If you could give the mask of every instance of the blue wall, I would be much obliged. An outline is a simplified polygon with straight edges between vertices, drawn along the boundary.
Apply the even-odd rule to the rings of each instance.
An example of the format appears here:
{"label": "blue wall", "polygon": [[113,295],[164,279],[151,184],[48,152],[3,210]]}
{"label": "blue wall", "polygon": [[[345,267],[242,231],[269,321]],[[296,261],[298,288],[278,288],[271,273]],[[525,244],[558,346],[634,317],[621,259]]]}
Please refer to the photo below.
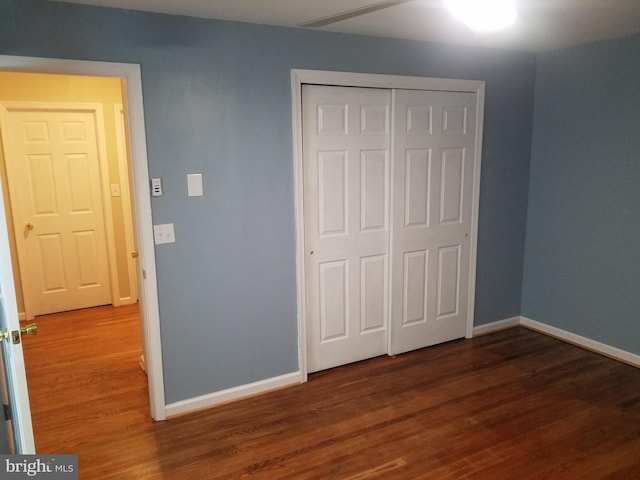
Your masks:
{"label": "blue wall", "polygon": [[[7,54],[140,63],[142,70],[150,175],[163,178],[164,196],[152,200],[153,223],[175,222],[177,243],[156,248],[167,403],[291,372],[297,370],[297,348],[294,204],[290,83],[290,69],[299,68],[486,80],[486,101],[479,228],[476,325],[520,314],[535,67],[535,56],[531,54],[252,25],[29,0],[0,0],[0,53]],[[204,198],[186,198],[186,173],[204,173]]]}
{"label": "blue wall", "polygon": [[524,281],[522,315],[640,355],[640,36],[626,38],[538,55]]}

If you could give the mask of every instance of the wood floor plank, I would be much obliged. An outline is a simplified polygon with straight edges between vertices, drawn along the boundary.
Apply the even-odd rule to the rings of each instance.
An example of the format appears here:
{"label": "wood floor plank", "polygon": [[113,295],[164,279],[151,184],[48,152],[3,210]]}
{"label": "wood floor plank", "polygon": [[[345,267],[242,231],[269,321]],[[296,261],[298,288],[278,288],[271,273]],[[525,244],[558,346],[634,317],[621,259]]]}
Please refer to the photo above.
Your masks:
{"label": "wood floor plank", "polygon": [[456,341],[394,357],[381,357],[311,375],[308,383],[157,423],[150,420],[146,379],[138,365],[141,341],[138,311],[137,306],[105,307],[38,318],[39,335],[23,340],[37,449],[42,453],[78,453],[81,479],[275,479],[308,480],[431,479],[640,479],[640,370],[525,329],[516,328],[473,339]]}

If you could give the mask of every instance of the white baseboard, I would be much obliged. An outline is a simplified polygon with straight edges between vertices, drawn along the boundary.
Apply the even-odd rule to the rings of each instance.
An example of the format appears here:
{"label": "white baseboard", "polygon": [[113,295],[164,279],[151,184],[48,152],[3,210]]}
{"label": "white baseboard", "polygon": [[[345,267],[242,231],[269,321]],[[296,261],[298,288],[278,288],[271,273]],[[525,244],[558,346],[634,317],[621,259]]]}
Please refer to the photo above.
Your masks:
{"label": "white baseboard", "polygon": [[521,317],[516,316],[513,317],[485,324],[480,325],[473,328],[473,337],[479,336],[520,325],[521,323]]}
{"label": "white baseboard", "polygon": [[474,337],[517,326],[522,326],[543,334],[550,336],[608,357],[636,367],[640,368],[640,355],[635,354],[567,331],[521,316],[517,316],[486,324],[480,325],[473,328],[473,335]]}
{"label": "white baseboard", "polygon": [[[517,316],[474,327],[472,332],[474,337],[518,326],[522,326],[550,336],[636,367],[640,368],[640,355],[629,352],[525,317]],[[292,373],[200,396],[166,405],[166,414],[169,418],[203,409],[231,401],[301,383],[300,371]]]}
{"label": "white baseboard", "polygon": [[586,349],[603,355],[628,364],[636,367],[640,367],[640,355],[635,354],[573,333],[524,317],[521,317],[520,325],[559,339]]}
{"label": "white baseboard", "polygon": [[132,297],[128,296],[124,297],[120,297],[119,302],[120,300],[120,305],[127,305],[131,304],[136,303],[136,300],[132,299]]}
{"label": "white baseboard", "polygon": [[[125,297],[121,297],[119,300],[120,302],[118,306],[132,304],[137,302],[138,301],[133,299],[129,296]],[[19,312],[19,321],[25,321],[26,319],[26,313],[24,312]]]}
{"label": "white baseboard", "polygon": [[196,397],[189,399],[176,402],[166,405],[166,414],[168,418],[192,412],[230,401],[244,398],[269,391],[278,389],[300,383],[301,379],[300,372],[294,372],[292,373],[267,379],[217,392]]}

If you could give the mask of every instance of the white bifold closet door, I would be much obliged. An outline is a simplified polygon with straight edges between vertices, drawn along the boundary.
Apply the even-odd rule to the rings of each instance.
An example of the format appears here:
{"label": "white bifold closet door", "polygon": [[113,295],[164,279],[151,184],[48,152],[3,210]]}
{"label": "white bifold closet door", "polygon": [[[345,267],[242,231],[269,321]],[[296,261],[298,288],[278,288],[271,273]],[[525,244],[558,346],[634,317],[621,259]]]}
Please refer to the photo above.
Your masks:
{"label": "white bifold closet door", "polygon": [[385,354],[395,354],[465,336],[469,287],[469,242],[475,149],[476,95],[471,93],[402,90],[304,85],[302,91],[306,334],[308,373]]}

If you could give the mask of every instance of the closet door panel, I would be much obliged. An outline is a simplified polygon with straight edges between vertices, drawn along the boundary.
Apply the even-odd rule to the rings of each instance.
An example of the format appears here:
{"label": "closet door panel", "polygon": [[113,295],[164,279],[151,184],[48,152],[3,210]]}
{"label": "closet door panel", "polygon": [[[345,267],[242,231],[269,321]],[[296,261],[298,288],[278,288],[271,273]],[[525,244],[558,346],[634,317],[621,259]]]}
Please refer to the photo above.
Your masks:
{"label": "closet door panel", "polygon": [[357,361],[387,353],[388,309],[388,277],[391,117],[390,106],[391,94],[390,90],[319,86],[303,86],[303,145],[305,280],[308,373]]}
{"label": "closet door panel", "polygon": [[[476,133],[476,96],[472,93],[407,90],[394,90],[394,133],[393,197],[391,237],[391,354],[401,353],[465,336],[467,321],[467,300],[469,292],[470,242]],[[416,257],[425,256],[424,274],[418,272]],[[417,315],[419,305],[424,311],[423,317]]]}

